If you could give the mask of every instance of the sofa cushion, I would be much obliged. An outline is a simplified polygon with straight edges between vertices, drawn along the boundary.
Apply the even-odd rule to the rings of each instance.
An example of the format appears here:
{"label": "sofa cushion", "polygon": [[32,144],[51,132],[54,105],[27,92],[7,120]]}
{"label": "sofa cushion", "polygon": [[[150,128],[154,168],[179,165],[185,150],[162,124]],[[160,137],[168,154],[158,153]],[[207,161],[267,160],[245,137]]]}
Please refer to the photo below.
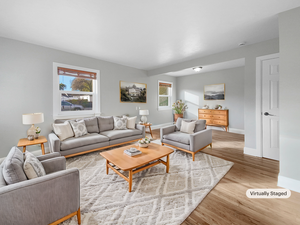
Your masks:
{"label": "sofa cushion", "polygon": [[3,167],[4,163],[2,162],[0,166],[0,188],[6,186],[7,185],[4,179],[2,171],[3,171]]}
{"label": "sofa cushion", "polygon": [[51,126],[53,126],[53,130],[56,135],[57,135],[61,142],[62,141],[66,139],[74,136],[74,134],[70,124],[68,121],[66,121],[63,123],[55,124],[55,123]]}
{"label": "sofa cushion", "polygon": [[179,132],[181,131],[177,131],[177,132],[170,133],[163,136],[163,138],[169,140],[178,142],[188,145],[190,144],[190,134]]}
{"label": "sofa cushion", "polygon": [[188,122],[187,122],[183,120],[182,122],[180,131],[186,133],[191,134],[195,133],[194,132],[196,121]]}
{"label": "sofa cushion", "polygon": [[117,139],[131,136],[138,135],[142,134],[142,131],[137,129],[132,130],[126,129],[128,130],[114,130],[101,132],[100,134],[103,135],[107,136],[110,139],[108,140],[113,140]]}
{"label": "sofa cushion", "polygon": [[206,120],[201,120],[203,119],[199,120],[196,120],[196,122],[194,132],[198,132],[204,130],[205,130],[206,124]]}
{"label": "sofa cushion", "polygon": [[2,174],[3,172],[3,177],[7,184],[12,184],[27,180],[27,178],[23,169],[24,160],[23,158],[23,154],[18,148],[14,146],[10,151],[5,160],[3,163],[3,167]]}
{"label": "sofa cushion", "polygon": [[75,122],[77,121],[69,121],[72,127],[73,131],[75,135],[75,137],[78,137],[86,135],[88,133],[87,130],[85,123],[83,120],[78,120],[80,121]]}
{"label": "sofa cushion", "polygon": [[126,125],[127,129],[135,129],[135,124],[137,117],[138,116],[130,117],[124,115],[123,118],[127,118],[127,127]]}
{"label": "sofa cushion", "polygon": [[98,121],[96,117],[91,117],[93,118],[85,118],[84,120],[87,130],[88,133],[99,133],[99,130]]}
{"label": "sofa cushion", "polygon": [[63,141],[61,141],[61,145],[60,147],[62,151],[80,147],[83,146],[109,141],[109,138],[105,136],[98,134],[92,133],[94,134],[89,134],[79,137],[75,138],[75,137],[70,138]]}
{"label": "sofa cushion", "polygon": [[114,117],[114,130],[126,130],[127,128],[127,118],[124,118]]}
{"label": "sofa cushion", "polygon": [[99,116],[98,118],[97,116],[98,122],[98,124],[100,132],[109,130],[113,130],[114,128],[114,121],[113,116]]}
{"label": "sofa cushion", "polygon": [[182,123],[182,121],[189,122],[191,122],[191,119],[188,119],[178,118],[175,125],[176,127],[176,131],[180,131]]}
{"label": "sofa cushion", "polygon": [[26,175],[28,179],[31,179],[39,177],[46,175],[45,169],[44,168],[42,164],[38,159],[38,158],[31,153],[27,151],[26,150],[25,155],[24,170]]}

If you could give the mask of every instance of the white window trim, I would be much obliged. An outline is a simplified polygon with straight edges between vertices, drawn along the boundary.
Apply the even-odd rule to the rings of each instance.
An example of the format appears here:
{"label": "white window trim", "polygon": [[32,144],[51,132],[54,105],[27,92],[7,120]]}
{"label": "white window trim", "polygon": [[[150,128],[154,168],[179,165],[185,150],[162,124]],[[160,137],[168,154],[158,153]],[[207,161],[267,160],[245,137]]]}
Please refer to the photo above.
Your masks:
{"label": "white window trim", "polygon": [[[157,85],[158,89],[157,92],[158,96],[157,98],[158,102],[157,103],[158,109],[159,111],[164,110],[171,110],[172,108],[173,91],[173,82],[158,80],[158,87]],[[171,91],[171,95],[163,95],[159,95],[159,83],[168,83],[172,85],[171,89],[170,93]],[[169,106],[159,106],[159,98],[160,96],[163,97],[167,97],[165,96],[169,97]]]}
{"label": "white window trim", "polygon": [[[100,107],[100,72],[101,71],[92,69],[81,67],[70,65],[53,62],[53,119],[60,119],[75,118],[93,116],[98,116],[101,114]],[[91,111],[61,111],[61,99],[59,87],[59,77],[57,73],[57,68],[59,67],[63,67],[73,69],[86,71],[91,72],[97,73],[96,77],[97,76],[96,82],[93,82],[93,87],[95,99],[93,102],[93,108],[95,108]],[[92,94],[89,92],[76,92],[68,91],[69,93],[80,94]]]}

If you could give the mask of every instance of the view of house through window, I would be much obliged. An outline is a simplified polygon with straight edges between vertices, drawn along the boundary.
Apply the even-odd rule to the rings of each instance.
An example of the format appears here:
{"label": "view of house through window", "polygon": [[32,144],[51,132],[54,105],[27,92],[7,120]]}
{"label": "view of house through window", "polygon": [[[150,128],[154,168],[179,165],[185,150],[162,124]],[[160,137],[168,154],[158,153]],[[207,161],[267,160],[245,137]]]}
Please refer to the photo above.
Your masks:
{"label": "view of house through window", "polygon": [[89,110],[93,110],[94,83],[96,78],[96,74],[91,72],[82,71],[65,68],[58,67],[59,83],[59,88],[61,100],[61,111],[74,111]]}
{"label": "view of house through window", "polygon": [[159,81],[159,93],[158,103],[160,108],[169,108],[171,107],[172,89],[172,83],[169,82]]}

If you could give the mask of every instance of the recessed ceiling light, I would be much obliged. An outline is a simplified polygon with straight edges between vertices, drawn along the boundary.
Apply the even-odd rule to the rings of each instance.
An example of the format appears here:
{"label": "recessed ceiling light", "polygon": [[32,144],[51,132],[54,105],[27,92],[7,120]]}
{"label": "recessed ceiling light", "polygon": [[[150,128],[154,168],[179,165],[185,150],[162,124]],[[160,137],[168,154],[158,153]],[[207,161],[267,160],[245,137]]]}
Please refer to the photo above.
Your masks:
{"label": "recessed ceiling light", "polygon": [[246,45],[246,42],[243,42],[239,43],[239,46],[243,46]]}
{"label": "recessed ceiling light", "polygon": [[198,72],[202,70],[202,67],[195,67],[192,69],[196,72]]}

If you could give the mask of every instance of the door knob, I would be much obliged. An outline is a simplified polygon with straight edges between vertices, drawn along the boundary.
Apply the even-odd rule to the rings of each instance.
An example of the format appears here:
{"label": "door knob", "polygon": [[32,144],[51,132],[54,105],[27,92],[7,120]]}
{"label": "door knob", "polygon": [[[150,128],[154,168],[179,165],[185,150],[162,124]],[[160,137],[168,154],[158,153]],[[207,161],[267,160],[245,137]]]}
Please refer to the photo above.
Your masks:
{"label": "door knob", "polygon": [[267,112],[265,112],[264,115],[267,116],[275,116],[271,114],[270,114]]}

